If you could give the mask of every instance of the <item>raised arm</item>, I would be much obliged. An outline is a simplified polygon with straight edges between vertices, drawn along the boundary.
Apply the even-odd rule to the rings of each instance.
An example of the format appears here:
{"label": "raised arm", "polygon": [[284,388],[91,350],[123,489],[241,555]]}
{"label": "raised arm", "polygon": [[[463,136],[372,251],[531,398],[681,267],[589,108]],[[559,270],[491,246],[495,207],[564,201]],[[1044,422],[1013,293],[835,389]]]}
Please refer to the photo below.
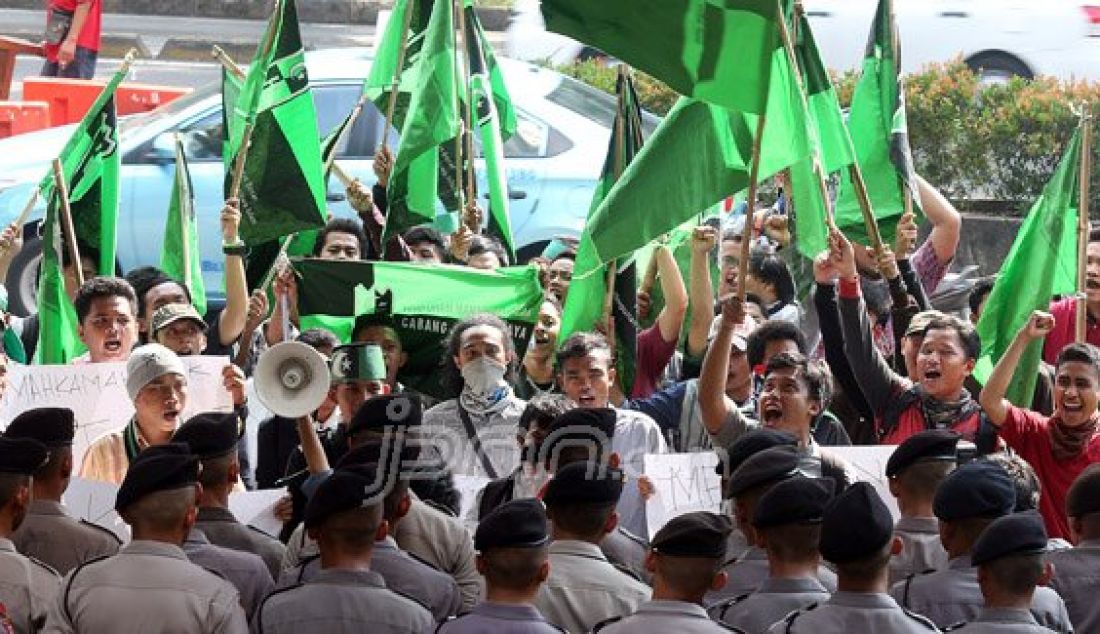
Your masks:
{"label": "raised arm", "polygon": [[692,309],[687,340],[686,356],[697,358],[704,353],[714,313],[714,291],[710,271],[710,253],[717,244],[718,233],[716,228],[704,225],[694,229],[691,240],[691,264],[689,280],[690,305]]}
{"label": "raised arm", "polygon": [[658,317],[657,321],[661,336],[667,343],[679,339],[680,329],[687,311],[688,295],[679,268],[671,251],[667,247],[662,245],[655,250],[654,256],[657,260],[657,264],[661,286],[665,301],[665,305]]}
{"label": "raised arm", "polygon": [[225,282],[226,304],[219,317],[220,345],[228,346],[236,342],[244,328],[247,317],[249,299],[242,247],[238,232],[241,215],[238,199],[225,200],[225,205],[222,211],[221,220],[223,247],[226,251],[225,258]]}
{"label": "raised arm", "polygon": [[917,175],[917,192],[922,210],[932,225],[932,229],[929,237],[938,259],[945,263],[950,262],[954,257],[958,246],[961,229],[961,216],[954,206],[935,188],[921,177]]}
{"label": "raised arm", "polygon": [[1054,329],[1055,318],[1049,313],[1036,310],[1031,315],[1026,323],[1018,332],[992,371],[980,394],[979,402],[992,424],[1000,428],[1006,419],[1011,404],[1005,397],[1008,388],[1017,369],[1018,364],[1028,345],[1036,339],[1042,339]]}
{"label": "raised arm", "polygon": [[712,436],[720,432],[724,422],[731,411],[738,411],[736,404],[725,394],[725,384],[729,366],[729,354],[735,330],[745,319],[743,303],[734,295],[723,299],[722,315],[719,330],[705,353],[698,385],[698,399],[704,425]]}

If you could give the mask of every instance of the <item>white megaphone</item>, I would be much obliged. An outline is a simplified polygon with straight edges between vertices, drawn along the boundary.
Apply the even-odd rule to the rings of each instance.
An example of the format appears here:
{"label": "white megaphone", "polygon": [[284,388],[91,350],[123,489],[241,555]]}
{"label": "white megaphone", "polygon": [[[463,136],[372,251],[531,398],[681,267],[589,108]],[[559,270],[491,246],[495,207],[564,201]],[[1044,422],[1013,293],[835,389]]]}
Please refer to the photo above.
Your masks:
{"label": "white megaphone", "polygon": [[294,419],[310,414],[324,402],[330,386],[329,370],[325,357],[309,345],[298,342],[284,342],[273,346],[261,355],[253,374],[254,384],[258,398],[270,411],[279,416]]}

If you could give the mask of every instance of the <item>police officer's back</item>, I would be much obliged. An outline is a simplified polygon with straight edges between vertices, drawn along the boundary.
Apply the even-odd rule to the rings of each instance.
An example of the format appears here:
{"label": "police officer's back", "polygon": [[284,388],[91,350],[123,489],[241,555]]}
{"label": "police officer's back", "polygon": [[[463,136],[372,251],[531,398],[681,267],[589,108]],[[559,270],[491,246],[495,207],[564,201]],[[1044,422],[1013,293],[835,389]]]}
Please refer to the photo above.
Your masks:
{"label": "police officer's back", "polygon": [[48,631],[96,634],[101,632],[145,634],[158,632],[239,633],[248,631],[237,590],[229,582],[189,561],[180,546],[194,522],[199,462],[182,443],[145,448],[131,463],[117,494],[115,508],[132,529],[133,539],[114,556],[85,563],[68,574],[49,613]]}
{"label": "police officer's back", "polygon": [[1079,632],[1100,631],[1100,603],[1097,599],[1100,594],[1100,551],[1100,465],[1093,465],[1081,473],[1068,491],[1066,502],[1070,528],[1076,542],[1075,548],[1049,553],[1048,560],[1054,565],[1054,577],[1050,585],[1064,598],[1074,629]]}

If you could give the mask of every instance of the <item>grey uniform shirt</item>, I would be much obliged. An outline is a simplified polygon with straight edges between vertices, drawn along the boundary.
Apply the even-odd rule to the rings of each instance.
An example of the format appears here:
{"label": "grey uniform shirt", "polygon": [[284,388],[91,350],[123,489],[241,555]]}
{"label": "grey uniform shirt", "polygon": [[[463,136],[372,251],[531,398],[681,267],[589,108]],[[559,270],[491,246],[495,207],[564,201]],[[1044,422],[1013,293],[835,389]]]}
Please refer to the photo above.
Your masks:
{"label": "grey uniform shirt", "polygon": [[212,544],[225,548],[251,553],[260,556],[268,568],[273,579],[278,577],[286,547],[276,539],[238,521],[229,509],[214,507],[199,507],[195,528],[201,530]]}
{"label": "grey uniform shirt", "polygon": [[136,539],[122,548],[118,555],[86,564],[70,572],[63,582],[56,601],[51,603],[46,631],[70,633],[153,634],[240,634],[248,631],[244,613],[241,608],[238,591],[231,583],[190,562],[181,548],[172,544]]}
{"label": "grey uniform shirt", "polygon": [[645,559],[649,546],[646,540],[631,533],[618,525],[616,529],[607,534],[600,542],[599,547],[610,562],[617,567],[628,571],[635,577],[648,584],[651,582],[651,575],[645,568]]}
{"label": "grey uniform shirt", "polygon": [[[770,576],[769,567],[766,550],[757,546],[752,546],[735,559],[723,565],[722,570],[727,573],[728,582],[721,590],[708,592],[703,603],[708,606],[756,591]],[[836,574],[824,566],[818,566],[818,581],[830,592],[835,592],[837,585]]]}
{"label": "grey uniform shirt", "polygon": [[428,633],[434,629],[435,623],[427,608],[413,600],[388,589],[380,575],[371,571],[327,569],[320,571],[311,581],[275,592],[264,601],[252,622],[252,631],[257,634],[301,634],[311,632],[319,634],[359,634],[365,632],[380,634]]}
{"label": "grey uniform shirt", "polygon": [[[940,628],[976,619],[984,603],[977,579],[977,568],[971,565],[969,554],[949,560],[947,569],[929,574],[919,574],[893,585],[890,593],[899,603],[908,609],[928,617]],[[1033,597],[1031,610],[1039,623],[1056,631],[1068,634],[1073,631],[1065,604],[1056,592],[1047,587],[1039,586]]]}
{"label": "grey uniform shirt", "polygon": [[923,634],[940,631],[930,620],[901,608],[895,600],[887,594],[846,592],[841,591],[834,594],[827,602],[798,611],[775,623],[767,630],[768,634],[804,633],[809,634],[855,634],[859,633],[878,634]]}
{"label": "grey uniform shirt", "polygon": [[193,563],[217,574],[235,586],[239,592],[241,605],[245,612],[246,618],[251,618],[261,602],[274,588],[274,582],[264,562],[256,555],[217,546],[210,543],[202,532],[192,528],[182,547],[188,559]]}
{"label": "grey uniform shirt", "polygon": [[[511,473],[519,464],[520,449],[516,439],[519,418],[527,403],[510,392],[502,401],[485,413],[466,411],[481,450],[479,455],[478,446],[467,431],[460,412],[458,399],[451,399],[438,404],[424,412],[420,433],[426,442],[429,456],[434,453],[456,474],[499,478]],[[486,469],[482,457],[488,460],[495,472],[490,474]]]}
{"label": "grey uniform shirt", "polygon": [[1072,623],[1076,631],[1084,633],[1091,632],[1100,632],[1100,603],[1097,599],[1100,595],[1100,540],[1083,540],[1075,548],[1049,553],[1046,559],[1054,565],[1054,577],[1050,585],[1064,600]]}
{"label": "grey uniform shirt", "polygon": [[756,591],[709,607],[708,612],[711,617],[728,625],[736,627],[750,634],[758,634],[766,631],[770,625],[780,620],[790,613],[829,600],[830,592],[816,578],[803,578],[791,579],[767,578]]}
{"label": "grey uniform shirt", "polygon": [[[976,619],[960,626],[950,628],[952,632],[958,631],[968,634],[1049,634],[1053,631],[1039,624],[1028,610],[1024,609],[994,608],[983,608]],[[1080,630],[1086,632],[1090,630]]]}
{"label": "grey uniform shirt", "polygon": [[938,519],[934,517],[901,517],[895,526],[895,535],[901,539],[903,546],[900,553],[891,557],[889,566],[890,582],[894,583],[900,581],[913,574],[934,570],[942,570],[947,567],[948,556],[940,541]]}
{"label": "grey uniform shirt", "polygon": [[651,589],[610,564],[597,545],[588,542],[569,540],[559,540],[551,543],[549,549],[550,574],[548,580],[540,587],[535,604],[547,620],[573,633],[587,632],[598,623],[612,617],[630,614],[643,602],[650,598]]}
{"label": "grey uniform shirt", "polygon": [[492,634],[497,633],[520,634],[559,634],[565,630],[550,623],[539,613],[538,609],[531,605],[505,604],[485,601],[479,604],[466,614],[453,618],[440,626],[437,632],[441,634]]}
{"label": "grey uniform shirt", "polygon": [[41,560],[63,575],[84,562],[101,557],[116,554],[122,543],[115,534],[108,530],[76,519],[67,513],[63,505],[57,501],[36,499],[31,502],[26,517],[11,539],[19,553]]}
{"label": "grey uniform shirt", "polygon": [[[17,634],[30,634],[38,631],[46,621],[47,610],[57,594],[60,578],[56,572],[47,566],[17,552],[11,540],[0,537],[0,601]],[[5,623],[0,616],[0,624]]]}
{"label": "grey uniform shirt", "polygon": [[703,607],[697,604],[680,601],[664,600],[652,600],[641,604],[632,615],[598,625],[593,631],[603,634],[705,634],[726,633],[731,629],[711,621]]}

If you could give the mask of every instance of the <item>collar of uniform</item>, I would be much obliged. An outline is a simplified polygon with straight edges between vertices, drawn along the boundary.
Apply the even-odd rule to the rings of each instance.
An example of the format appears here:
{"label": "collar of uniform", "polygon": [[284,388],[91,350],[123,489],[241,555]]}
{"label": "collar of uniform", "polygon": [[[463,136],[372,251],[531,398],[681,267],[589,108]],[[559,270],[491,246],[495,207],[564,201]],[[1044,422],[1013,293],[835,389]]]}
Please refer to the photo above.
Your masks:
{"label": "collar of uniform", "polygon": [[709,617],[705,609],[699,604],[681,601],[667,600],[650,600],[639,605],[635,614],[669,614],[673,615],[694,617],[709,620]]}
{"label": "collar of uniform", "polygon": [[211,543],[206,536],[200,529],[192,528],[189,532],[185,540],[184,544],[209,544]]}
{"label": "collar of uniform", "polygon": [[122,547],[119,554],[144,555],[150,555],[168,557],[188,561],[187,557],[183,550],[177,545],[164,542],[149,540],[134,540]]}
{"label": "collar of uniform", "polygon": [[224,522],[239,523],[233,513],[227,508],[207,506],[199,506],[197,513],[197,521],[202,522]]}
{"label": "collar of uniform", "polygon": [[515,604],[485,601],[472,608],[471,612],[480,615],[505,620],[521,621],[528,622],[532,621],[545,622],[544,618],[534,605],[527,604]]}
{"label": "collar of uniform", "polygon": [[583,541],[575,540],[556,540],[550,543],[549,552],[552,555],[556,554],[563,555],[586,557],[603,561],[607,561],[606,557],[600,549],[598,545]]}
{"label": "collar of uniform", "polygon": [[49,516],[66,516],[68,515],[63,506],[60,502],[52,500],[40,499],[36,499],[31,502],[28,510],[29,514]]}
{"label": "collar of uniform", "polygon": [[13,542],[9,539],[5,538],[0,538],[0,551],[7,552],[17,552]]}
{"label": "collar of uniform", "polygon": [[934,517],[901,517],[897,522],[895,528],[900,531],[915,533],[923,533],[938,534],[939,530],[939,526],[938,519]]}
{"label": "collar of uniform", "polygon": [[308,583],[355,586],[362,586],[382,588],[386,587],[384,580],[378,573],[368,570],[356,570],[329,568],[320,570]]}
{"label": "collar of uniform", "polygon": [[817,578],[810,577],[790,578],[775,578],[769,577],[761,584],[757,590],[758,593],[775,593],[779,594],[796,593],[817,592],[828,593],[828,591]]}
{"label": "collar of uniform", "polygon": [[898,604],[889,594],[883,593],[871,593],[844,591],[836,591],[828,601],[829,604],[866,609],[895,609],[899,608]]}
{"label": "collar of uniform", "polygon": [[1021,623],[1032,624],[1038,626],[1039,624],[1028,609],[1016,608],[993,608],[985,607],[981,609],[978,618],[973,622],[1008,623]]}
{"label": "collar of uniform", "polygon": [[948,563],[948,569],[955,570],[966,570],[975,568],[972,563],[970,553],[950,559]]}

